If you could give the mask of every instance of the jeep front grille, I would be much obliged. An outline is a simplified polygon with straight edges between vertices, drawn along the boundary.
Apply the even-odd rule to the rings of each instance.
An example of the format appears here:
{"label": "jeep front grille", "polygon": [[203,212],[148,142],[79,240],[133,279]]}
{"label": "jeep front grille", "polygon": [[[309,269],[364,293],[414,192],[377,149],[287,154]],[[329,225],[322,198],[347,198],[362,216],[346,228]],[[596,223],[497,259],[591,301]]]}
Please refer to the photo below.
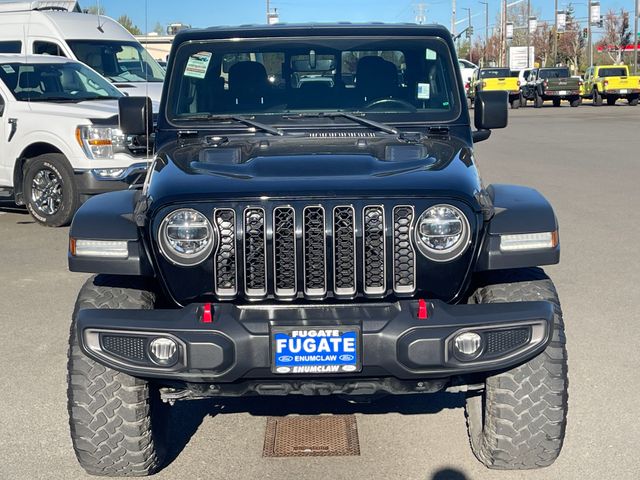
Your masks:
{"label": "jeep front grille", "polygon": [[[243,209],[221,208],[214,211],[214,221],[218,235],[218,246],[214,256],[215,294],[223,299],[242,294],[248,298],[259,299],[271,295],[277,298],[292,299],[301,295],[318,299],[333,295],[339,298],[352,298],[358,295],[381,296],[392,290],[400,294],[412,294],[416,288],[415,274],[416,260],[410,232],[415,218],[413,206],[398,205],[388,211],[381,205],[354,206],[350,204],[334,204],[326,208],[322,205],[285,205],[272,205],[268,208],[249,206]],[[240,292],[239,285],[245,288]]]}

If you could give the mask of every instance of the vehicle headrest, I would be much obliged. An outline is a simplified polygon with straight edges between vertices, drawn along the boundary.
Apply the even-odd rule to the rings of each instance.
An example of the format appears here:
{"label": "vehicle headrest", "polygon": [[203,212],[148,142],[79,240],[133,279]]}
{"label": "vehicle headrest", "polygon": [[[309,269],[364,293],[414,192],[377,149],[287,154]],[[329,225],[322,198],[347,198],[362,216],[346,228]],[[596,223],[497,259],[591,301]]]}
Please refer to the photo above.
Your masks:
{"label": "vehicle headrest", "polygon": [[268,83],[267,73],[265,68],[261,63],[252,61],[241,61],[231,66],[228,73],[229,90],[241,89],[248,90],[262,90]]}
{"label": "vehicle headrest", "polygon": [[391,62],[377,56],[367,56],[360,59],[357,64],[356,75],[356,87],[361,90],[378,93],[384,95],[391,95],[398,85],[398,74],[396,66]]}
{"label": "vehicle headrest", "polygon": [[22,89],[33,89],[41,87],[42,78],[40,72],[33,72],[22,72],[19,78],[19,87]]}

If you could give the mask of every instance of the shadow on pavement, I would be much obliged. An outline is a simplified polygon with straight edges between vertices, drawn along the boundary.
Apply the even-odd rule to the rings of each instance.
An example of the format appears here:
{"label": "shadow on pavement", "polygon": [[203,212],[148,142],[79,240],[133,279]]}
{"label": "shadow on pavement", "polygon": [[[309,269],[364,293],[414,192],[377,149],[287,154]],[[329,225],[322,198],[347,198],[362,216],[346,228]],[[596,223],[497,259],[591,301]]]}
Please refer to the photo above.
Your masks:
{"label": "shadow on pavement", "polygon": [[466,480],[469,478],[459,470],[454,468],[443,468],[435,473],[431,478],[431,480]]}
{"label": "shadow on pavement", "polygon": [[[283,416],[291,414],[307,415],[328,414],[354,414],[375,415],[389,413],[399,413],[403,415],[432,414],[448,409],[463,408],[465,398],[460,394],[437,393],[435,394],[419,394],[382,397],[369,403],[352,403],[342,398],[333,396],[299,397],[267,397],[263,396],[204,400],[193,400],[178,402],[170,409],[168,432],[171,439],[171,444],[166,463],[168,465],[179,456],[206,417],[237,413],[248,413],[254,416]],[[455,470],[446,469],[436,473],[450,476],[434,476],[433,480],[452,479],[464,479],[464,476],[455,476]]]}

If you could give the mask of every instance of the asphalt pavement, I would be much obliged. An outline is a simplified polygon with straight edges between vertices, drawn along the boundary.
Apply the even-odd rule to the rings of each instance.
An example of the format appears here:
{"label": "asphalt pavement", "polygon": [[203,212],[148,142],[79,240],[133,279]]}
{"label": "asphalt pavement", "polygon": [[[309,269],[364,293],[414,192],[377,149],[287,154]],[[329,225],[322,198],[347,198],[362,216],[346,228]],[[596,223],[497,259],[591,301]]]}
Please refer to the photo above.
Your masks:
{"label": "asphalt pavement", "polygon": [[[172,462],[154,478],[163,479],[417,479],[525,479],[638,479],[638,447],[640,440],[637,394],[640,389],[640,353],[640,106],[547,108],[510,111],[510,126],[477,146],[476,154],[485,183],[525,184],[539,189],[554,204],[561,228],[562,264],[546,269],[557,284],[564,310],[568,342],[570,378],[569,422],[564,449],[556,464],[544,470],[523,472],[498,472],[485,469],[471,454],[465,431],[462,396],[449,394],[387,398],[375,404],[355,405],[333,398],[267,398],[177,403],[172,412]],[[87,276],[66,271],[67,229],[40,228],[25,212],[0,207],[0,364],[4,365],[0,377],[0,479],[87,479],[76,462],[69,437],[66,407],[66,348],[70,318],[76,293]],[[361,453],[359,457],[262,458],[266,416],[289,413],[356,413]]]}

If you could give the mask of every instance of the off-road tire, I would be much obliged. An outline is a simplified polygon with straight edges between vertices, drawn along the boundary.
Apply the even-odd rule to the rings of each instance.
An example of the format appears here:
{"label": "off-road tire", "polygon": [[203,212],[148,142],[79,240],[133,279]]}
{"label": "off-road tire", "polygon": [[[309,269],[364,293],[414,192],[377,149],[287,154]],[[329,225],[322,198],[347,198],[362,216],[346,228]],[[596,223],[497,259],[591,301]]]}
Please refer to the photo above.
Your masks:
{"label": "off-road tire", "polygon": [[628,98],[628,104],[631,106],[637,106],[639,102],[639,97],[637,96],[633,97]]}
{"label": "off-road tire", "polygon": [[576,107],[580,106],[581,104],[582,103],[580,98],[572,98],[570,101],[570,106],[575,108]]}
{"label": "off-road tire", "polygon": [[542,97],[536,92],[534,96],[534,108],[541,108],[543,105],[544,101]]}
{"label": "off-road tire", "polygon": [[[44,226],[53,227],[58,227],[68,225],[71,221],[80,204],[80,200],[76,183],[75,184],[73,171],[68,161],[64,155],[57,153],[48,153],[27,160],[24,167],[23,176],[23,188],[25,204],[29,212],[36,221]],[[62,202],[60,208],[53,214],[49,215],[39,210],[32,199],[32,183],[36,174],[43,169],[47,169],[55,173],[60,178],[62,197]]]}
{"label": "off-road tire", "polygon": [[609,96],[606,98],[606,102],[608,106],[612,106],[616,104],[617,98],[615,97]]}
{"label": "off-road tire", "polygon": [[603,98],[601,94],[599,93],[597,89],[594,89],[592,94],[593,104],[595,106],[602,106],[603,104]]}
{"label": "off-road tire", "polygon": [[513,109],[517,109],[519,108],[521,104],[521,100],[520,97],[518,97],[516,98],[510,102],[511,104],[511,108]]}
{"label": "off-road tire", "polygon": [[541,269],[523,269],[496,273],[484,279],[470,299],[470,303],[494,303],[547,300],[554,306],[554,325],[551,341],[543,352],[522,365],[486,378],[483,392],[468,393],[465,410],[470,443],[475,456],[486,466],[493,469],[516,470],[541,468],[552,464],[560,453],[565,435],[568,404],[568,389],[567,358],[564,329],[561,308],[554,285]]}
{"label": "off-road tire", "polygon": [[153,474],[161,468],[164,451],[164,436],[166,431],[167,407],[161,402],[157,388],[145,381],[108,368],[87,357],[79,347],[75,325],[78,312],[85,309],[153,309],[155,294],[136,277],[97,276],[88,280],[80,291],[73,315],[68,356],[68,408],[72,443],[79,463],[90,474],[104,476],[143,476]]}
{"label": "off-road tire", "polygon": [[556,107],[560,107],[561,105],[561,99],[553,99],[553,106]]}

